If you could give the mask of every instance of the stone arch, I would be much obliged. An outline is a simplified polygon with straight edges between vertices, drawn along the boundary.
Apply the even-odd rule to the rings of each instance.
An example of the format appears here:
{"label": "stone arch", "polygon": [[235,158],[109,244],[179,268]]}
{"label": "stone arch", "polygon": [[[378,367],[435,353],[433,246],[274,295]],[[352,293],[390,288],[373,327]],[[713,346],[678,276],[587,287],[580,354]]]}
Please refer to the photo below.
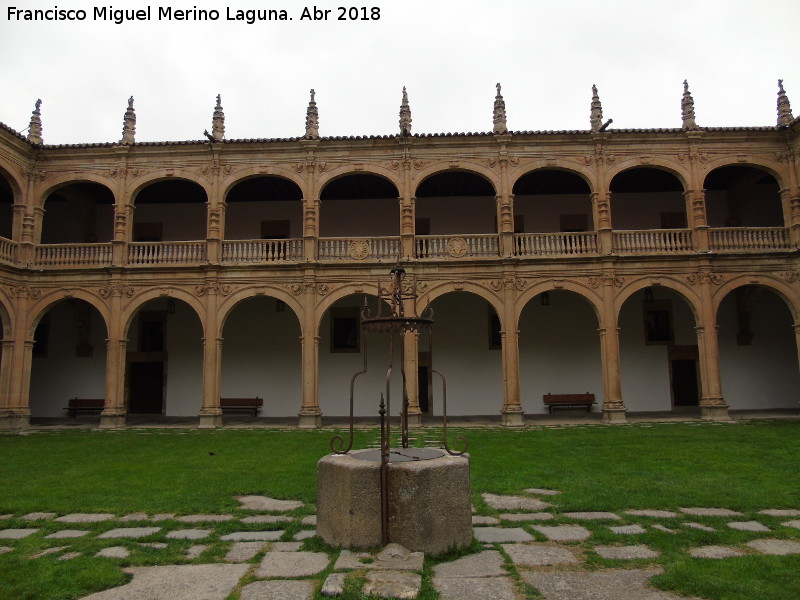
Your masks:
{"label": "stone arch", "polygon": [[303,237],[303,188],[292,179],[277,175],[267,175],[260,172],[236,179],[224,192],[225,213],[224,240],[248,240],[259,239],[280,240],[299,239]]}
{"label": "stone arch", "polygon": [[98,311],[102,319],[107,333],[110,329],[110,324],[111,316],[107,304],[99,296],[82,289],[75,289],[73,290],[58,290],[40,297],[30,308],[28,312],[29,317],[26,326],[26,330],[27,339],[32,339],[36,328],[42,317],[56,304],[64,300],[75,299],[82,300]]}
{"label": "stone arch", "polygon": [[130,183],[129,187],[131,191],[125,199],[129,203],[135,205],[136,199],[144,189],[154,184],[165,181],[187,181],[197,185],[202,188],[207,198],[211,198],[210,187],[206,179],[191,171],[187,171],[182,169],[176,169],[168,173],[163,170],[156,172],[147,173],[133,179]]}
{"label": "stone arch", "polygon": [[645,168],[650,168],[667,172],[675,177],[680,183],[684,191],[689,189],[689,181],[690,179],[687,167],[681,163],[665,159],[663,156],[654,157],[643,163],[640,158],[633,158],[619,162],[608,169],[606,176],[609,186],[614,178],[621,173],[634,169]]}
{"label": "stone arch", "polygon": [[387,237],[398,238],[400,234],[400,192],[394,180],[381,173],[363,170],[359,171],[348,170],[329,176],[319,187],[320,208],[319,213],[319,237]]}
{"label": "stone arch", "polygon": [[347,164],[326,171],[316,179],[315,183],[316,187],[316,196],[320,197],[324,188],[334,181],[341,178],[353,175],[372,175],[386,180],[393,185],[398,192],[397,197],[401,195],[400,191],[402,186],[400,174],[394,170],[374,164],[365,164],[362,169],[355,169],[352,164]]}
{"label": "stone arch", "polygon": [[561,161],[557,161],[554,165],[551,161],[543,160],[537,160],[512,168],[509,172],[508,176],[512,191],[521,179],[527,175],[539,171],[548,171],[546,170],[560,171],[574,175],[580,178],[587,184],[590,194],[598,191],[594,182],[595,172],[590,168],[575,164],[563,165]]}
{"label": "stone arch", "polygon": [[271,166],[265,169],[261,167],[247,167],[234,170],[228,175],[223,178],[220,186],[222,190],[221,198],[224,202],[232,189],[237,185],[245,180],[257,177],[275,177],[287,180],[295,184],[301,191],[303,197],[307,197],[307,192],[306,188],[308,184],[306,178],[302,177],[295,170],[278,166]]}
{"label": "stone arch", "polygon": [[109,243],[114,237],[114,214],[117,197],[115,191],[116,185],[110,185],[107,179],[89,174],[84,177],[66,179],[62,177],[60,182],[52,182],[40,197],[43,212],[40,228],[40,239],[42,244],[75,243]]}
{"label": "stone arch", "polygon": [[[368,282],[363,283],[355,283],[346,285],[324,294],[322,298],[317,304],[315,308],[315,319],[314,330],[318,335],[322,320],[326,312],[338,301],[348,296],[361,294],[376,297],[378,296],[378,289],[377,282]],[[326,284],[317,284],[320,285],[328,285]]]}
{"label": "stone arch", "polygon": [[524,309],[527,304],[542,293],[557,290],[563,290],[572,292],[583,298],[593,310],[598,322],[598,327],[603,327],[609,325],[603,325],[602,308],[602,297],[595,292],[591,287],[571,281],[561,281],[557,282],[552,280],[540,282],[527,289],[518,296],[515,303],[515,328],[519,328],[519,320]]}
{"label": "stone arch", "polygon": [[13,202],[19,202],[22,198],[23,185],[21,183],[21,175],[16,170],[17,166],[0,157],[0,176],[7,181],[13,195]]}
{"label": "stone arch", "polygon": [[[623,306],[634,294],[647,288],[658,287],[663,287],[671,290],[678,294],[687,303],[691,310],[697,326],[701,324],[701,300],[696,290],[686,283],[675,277],[669,276],[660,276],[658,277],[642,277],[634,280],[623,285],[614,298],[615,314],[618,321],[620,312]],[[607,326],[615,326],[613,323]]]}
{"label": "stone arch", "polygon": [[0,235],[10,240],[13,236],[14,214],[13,206],[22,199],[21,189],[18,183],[11,173],[5,170],[0,163]]}
{"label": "stone arch", "polygon": [[160,287],[162,288],[153,289],[142,292],[134,296],[123,310],[121,316],[121,320],[123,324],[123,336],[127,336],[131,324],[138,311],[149,301],[160,298],[173,298],[181,300],[191,307],[199,320],[203,331],[203,337],[208,338],[208,336],[217,332],[206,332],[205,311],[205,306],[195,295],[191,294],[180,288],[174,287]]}
{"label": "stone arch", "polygon": [[714,305],[714,313],[716,317],[720,305],[726,296],[738,288],[750,285],[762,286],[773,292],[785,302],[793,318],[795,324],[800,325],[800,296],[792,285],[773,275],[753,274],[737,276],[723,283],[713,293]]}
{"label": "stone arch", "polygon": [[119,184],[115,179],[90,172],[82,172],[78,174],[74,173],[67,173],[48,178],[42,185],[41,190],[35,195],[36,201],[35,206],[43,208],[46,200],[52,193],[57,191],[62,188],[79,183],[92,183],[100,185],[108,189],[113,196],[115,203],[119,203],[118,190]]}
{"label": "stone arch", "polygon": [[449,172],[464,172],[479,176],[487,181],[494,191],[494,195],[498,195],[499,185],[499,174],[493,169],[476,162],[465,160],[463,161],[458,161],[458,166],[454,166],[443,162],[435,163],[426,167],[421,168],[411,179],[411,187],[413,191],[412,195],[416,196],[418,188],[423,182],[435,176]]}
{"label": "stone arch", "polygon": [[208,226],[209,190],[205,183],[192,178],[179,175],[167,176],[161,174],[138,182],[130,198],[131,205],[135,207],[130,224],[133,233],[132,241],[151,242],[197,240],[205,240],[208,235]]}
{"label": "stone arch", "polygon": [[705,173],[704,180],[711,172],[720,168],[732,166],[747,166],[767,172],[770,175],[777,181],[780,190],[788,187],[786,181],[789,177],[785,170],[784,164],[750,155],[743,156],[744,160],[741,160],[730,155],[726,155],[709,161],[704,164]]}
{"label": "stone arch", "polygon": [[247,300],[251,298],[264,297],[271,297],[284,302],[291,310],[298,321],[302,330],[304,308],[298,297],[279,287],[278,286],[267,286],[252,287],[239,290],[225,298],[218,306],[218,328],[217,337],[221,336],[227,319],[239,303]]}
{"label": "stone arch", "polygon": [[4,293],[0,298],[0,339],[8,340],[12,338],[13,334],[13,313],[9,308],[12,304],[8,302],[7,298]]}
{"label": "stone arch", "polygon": [[442,282],[431,285],[429,289],[420,294],[417,302],[420,313],[426,305],[431,304],[437,299],[449,293],[463,292],[475,295],[486,301],[494,310],[500,319],[501,327],[506,325],[503,322],[503,302],[501,297],[494,292],[481,285],[471,282]]}
{"label": "stone arch", "polygon": [[786,227],[791,219],[791,210],[782,197],[779,175],[772,169],[763,166],[737,162],[717,166],[706,173],[703,183],[706,218],[708,225],[713,228],[726,227]]}

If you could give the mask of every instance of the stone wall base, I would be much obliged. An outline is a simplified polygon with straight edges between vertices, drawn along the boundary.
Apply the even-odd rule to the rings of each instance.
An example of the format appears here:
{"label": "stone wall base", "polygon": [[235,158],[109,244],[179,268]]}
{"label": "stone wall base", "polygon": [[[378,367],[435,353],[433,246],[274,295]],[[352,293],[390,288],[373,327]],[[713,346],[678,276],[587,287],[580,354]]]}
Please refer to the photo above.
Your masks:
{"label": "stone wall base", "polygon": [[610,424],[627,424],[626,409],[611,409],[603,408],[603,422]]}
{"label": "stone wall base", "polygon": [[723,405],[705,406],[701,405],[700,408],[701,414],[701,418],[705,420],[722,421],[726,421],[731,420],[728,410],[729,409],[728,405]]}
{"label": "stone wall base", "polygon": [[502,425],[506,427],[520,427],[524,426],[524,414],[522,410],[515,411],[511,410],[507,411],[501,411],[502,419]]}

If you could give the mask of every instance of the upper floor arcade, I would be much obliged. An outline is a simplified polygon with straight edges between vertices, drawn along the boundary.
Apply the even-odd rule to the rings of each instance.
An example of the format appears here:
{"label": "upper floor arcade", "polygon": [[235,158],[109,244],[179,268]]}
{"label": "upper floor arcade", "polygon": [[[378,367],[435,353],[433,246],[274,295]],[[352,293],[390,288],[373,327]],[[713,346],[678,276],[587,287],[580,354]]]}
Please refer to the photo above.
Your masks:
{"label": "upper floor arcade", "polygon": [[[800,247],[800,195],[795,151],[800,142],[777,128],[753,129],[483,134],[342,139],[336,138],[205,143],[28,147],[10,138],[0,159],[0,262],[31,269],[175,266],[393,262],[398,259],[417,261],[568,260],[598,257],[642,257],[793,253]],[[11,135],[0,129],[0,142]]]}

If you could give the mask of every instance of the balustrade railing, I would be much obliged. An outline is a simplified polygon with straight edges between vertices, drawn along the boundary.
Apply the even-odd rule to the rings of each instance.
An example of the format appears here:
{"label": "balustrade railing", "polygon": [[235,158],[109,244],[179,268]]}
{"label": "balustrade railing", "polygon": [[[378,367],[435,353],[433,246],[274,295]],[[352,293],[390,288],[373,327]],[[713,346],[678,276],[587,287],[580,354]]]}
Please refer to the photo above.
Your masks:
{"label": "balustrade railing", "polygon": [[745,227],[741,228],[709,228],[709,246],[712,251],[721,252],[746,252],[751,253],[775,251],[779,251],[791,249],[791,243],[788,228],[779,227],[759,228]]}
{"label": "balustrade railing", "polygon": [[37,268],[42,267],[57,267],[61,268],[78,267],[103,267],[112,265],[112,246],[109,242],[99,244],[45,244],[36,246],[34,260],[34,264]]}
{"label": "balustrade railing", "polygon": [[358,238],[319,238],[318,243],[318,259],[327,261],[396,260],[400,255],[400,237],[360,237]]}
{"label": "balustrade railing", "polygon": [[283,240],[240,240],[223,242],[223,263],[266,263],[290,261],[297,261],[303,259],[303,239],[285,239]]}
{"label": "balustrade railing", "polygon": [[3,237],[0,237],[0,262],[8,264],[16,264],[17,261],[18,243]]}
{"label": "balustrade railing", "polygon": [[613,231],[613,252],[620,255],[629,254],[677,254],[690,253],[694,251],[692,231],[688,229],[665,229],[657,230]]}
{"label": "balustrade railing", "polygon": [[498,234],[477,234],[472,235],[426,236],[417,236],[415,239],[416,257],[422,259],[447,259],[470,258],[497,258],[499,254],[499,245]]}
{"label": "balustrade railing", "polygon": [[517,256],[540,256],[555,257],[592,255],[597,254],[597,232],[572,232],[570,233],[533,233],[515,234],[514,238],[515,242],[514,251]]}
{"label": "balustrade railing", "polygon": [[198,264],[207,262],[206,241],[177,241],[175,242],[133,242],[128,244],[128,265],[191,264]]}

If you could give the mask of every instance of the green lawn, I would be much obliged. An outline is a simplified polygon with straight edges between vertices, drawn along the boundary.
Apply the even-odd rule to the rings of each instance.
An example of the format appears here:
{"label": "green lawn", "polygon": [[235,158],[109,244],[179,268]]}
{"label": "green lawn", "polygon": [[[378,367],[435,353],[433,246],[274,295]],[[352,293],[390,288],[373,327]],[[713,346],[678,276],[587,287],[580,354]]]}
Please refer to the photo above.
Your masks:
{"label": "green lawn", "polygon": [[[800,420],[739,422],[735,424],[681,423],[643,425],[550,427],[513,430],[476,428],[459,431],[469,437],[474,504],[481,515],[497,514],[482,502],[481,493],[519,494],[528,487],[554,488],[564,492],[554,500],[557,512],[576,510],[621,511],[634,508],[725,507],[744,512],[740,520],[758,519],[773,530],[769,537],[800,540],[800,530],[780,525],[788,519],[758,515],[765,508],[800,508]],[[328,452],[332,431],[253,429],[185,430],[130,429],[118,431],[79,430],[41,431],[24,435],[0,434],[0,513],[15,516],[0,522],[0,529],[31,526],[18,518],[31,511],[68,512],[155,513],[238,512],[235,496],[249,494],[301,500],[308,505],[296,514],[313,513],[315,497],[315,463]],[[585,552],[587,568],[630,567],[636,564],[605,560],[592,552],[593,544],[645,544],[660,552],[665,573],[653,581],[662,588],[715,600],[796,600],[800,595],[800,556],[770,557],[755,555],[718,561],[690,559],[686,548],[701,545],[742,545],[757,534],[729,529],[719,517],[691,517],[716,528],[714,533],[682,529],[679,536],[648,528],[648,534],[621,538],[608,532],[607,523],[581,523],[594,532],[588,543],[576,544]],[[0,543],[24,550],[0,555],[0,598],[71,599],[118,584],[126,578],[117,565],[180,562],[181,545],[160,554],[137,553],[136,563],[82,558],[66,561],[22,558],[56,544],[42,537],[57,525],[50,523],[38,535],[16,542]],[[441,435],[439,428],[412,431],[412,441],[419,446]],[[96,550],[97,541],[91,535],[69,545],[87,555]],[[377,437],[376,430],[358,430],[354,447],[363,447]],[[437,598],[428,581],[431,567],[439,558],[428,558],[423,599]],[[670,522],[631,517],[624,522],[648,524]],[[109,527],[98,524],[81,528],[100,531]],[[523,589],[529,598],[541,598],[534,590]],[[180,523],[168,521],[165,526],[182,527]]]}

